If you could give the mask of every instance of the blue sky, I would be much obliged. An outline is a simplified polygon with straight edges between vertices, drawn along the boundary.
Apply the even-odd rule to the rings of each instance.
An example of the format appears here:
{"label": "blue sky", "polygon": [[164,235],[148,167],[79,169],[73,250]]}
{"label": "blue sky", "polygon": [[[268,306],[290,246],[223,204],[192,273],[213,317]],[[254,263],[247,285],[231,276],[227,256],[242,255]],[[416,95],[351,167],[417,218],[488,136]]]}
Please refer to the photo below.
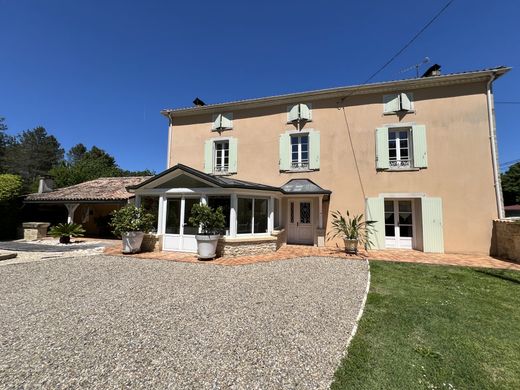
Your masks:
{"label": "blue sky", "polygon": [[[0,116],[5,116],[11,133],[43,125],[67,149],[80,141],[88,146],[97,145],[115,156],[121,167],[134,170],[148,168],[158,172],[165,169],[167,122],[158,112],[164,108],[190,106],[194,97],[198,96],[208,103],[362,83],[400,48],[444,5],[446,1],[313,1],[172,1],[0,0]],[[399,72],[427,56],[446,73],[506,65],[517,68],[495,83],[495,101],[520,101],[520,1],[455,0],[442,16],[400,56],[372,81],[382,81],[414,76],[414,72]],[[496,104],[500,162],[520,159],[520,129],[518,125],[519,104]]]}

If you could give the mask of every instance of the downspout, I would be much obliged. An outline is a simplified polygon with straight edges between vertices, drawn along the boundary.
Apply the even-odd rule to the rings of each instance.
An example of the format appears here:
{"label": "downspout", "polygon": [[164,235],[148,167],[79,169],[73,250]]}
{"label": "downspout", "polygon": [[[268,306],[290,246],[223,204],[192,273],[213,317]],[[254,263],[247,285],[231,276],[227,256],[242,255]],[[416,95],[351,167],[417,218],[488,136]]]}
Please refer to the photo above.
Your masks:
{"label": "downspout", "polygon": [[489,132],[489,136],[491,148],[494,183],[496,198],[498,215],[499,219],[504,219],[504,210],[503,199],[501,190],[501,186],[498,167],[498,158],[496,144],[496,133],[495,129],[493,111],[494,111],[492,93],[491,85],[496,77],[496,73],[493,73],[487,83],[487,100],[488,110]]}
{"label": "downspout", "polygon": [[167,156],[166,168],[167,170],[170,166],[170,160],[171,156],[170,155],[171,151],[172,135],[173,118],[171,113],[168,113],[168,118],[169,122],[168,127],[168,131],[167,150]]}

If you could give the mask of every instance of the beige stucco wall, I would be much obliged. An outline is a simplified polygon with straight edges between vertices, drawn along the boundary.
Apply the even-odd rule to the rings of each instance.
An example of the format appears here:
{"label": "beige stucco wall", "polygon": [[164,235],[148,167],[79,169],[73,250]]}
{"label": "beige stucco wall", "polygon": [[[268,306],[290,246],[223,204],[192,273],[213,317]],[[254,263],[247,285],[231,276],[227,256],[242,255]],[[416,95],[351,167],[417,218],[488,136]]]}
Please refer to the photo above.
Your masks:
{"label": "beige stucco wall", "polygon": [[[432,197],[441,197],[443,201],[445,252],[489,253],[493,218],[497,217],[489,139],[485,82],[413,90],[415,111],[402,117],[395,115],[383,115],[382,94],[351,96],[344,103],[359,171],[357,171],[343,110],[338,108],[338,99],[301,101],[312,104],[313,120],[304,126],[321,132],[321,166],[319,171],[302,173],[279,173],[279,135],[287,130],[295,130],[294,126],[287,123],[286,104],[276,106],[233,111],[233,130],[221,132],[223,137],[231,136],[238,138],[238,173],[235,178],[279,186],[291,179],[305,177],[333,192],[327,210],[349,210],[354,213],[364,213],[365,198],[391,192],[422,193]],[[396,123],[425,124],[427,129],[428,168],[419,171],[397,172],[377,172],[375,166],[375,128]],[[172,118],[170,167],[179,162],[203,171],[204,164],[204,140],[220,136],[211,130],[212,113]],[[330,223],[328,216],[324,214],[328,228]]]}

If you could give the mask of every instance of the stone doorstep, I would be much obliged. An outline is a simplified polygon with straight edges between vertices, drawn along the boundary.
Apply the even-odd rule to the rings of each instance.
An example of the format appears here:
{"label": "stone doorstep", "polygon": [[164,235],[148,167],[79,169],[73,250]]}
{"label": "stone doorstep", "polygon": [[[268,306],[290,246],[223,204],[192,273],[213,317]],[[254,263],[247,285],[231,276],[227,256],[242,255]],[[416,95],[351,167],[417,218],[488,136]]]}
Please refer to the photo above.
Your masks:
{"label": "stone doorstep", "polygon": [[15,258],[17,257],[17,253],[13,252],[0,252],[0,261]]}

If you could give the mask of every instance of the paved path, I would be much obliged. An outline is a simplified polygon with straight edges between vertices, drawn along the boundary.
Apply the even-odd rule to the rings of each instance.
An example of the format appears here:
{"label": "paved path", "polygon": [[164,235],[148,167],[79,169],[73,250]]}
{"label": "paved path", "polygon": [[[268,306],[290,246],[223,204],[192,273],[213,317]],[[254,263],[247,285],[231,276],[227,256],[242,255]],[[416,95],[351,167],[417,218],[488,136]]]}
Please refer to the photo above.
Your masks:
{"label": "paved path", "polygon": [[91,256],[0,266],[0,388],[92,388],[115,389],[128,388],[215,389],[325,389],[329,387],[334,372],[344,354],[346,344],[360,309],[368,278],[368,267],[365,261],[313,257],[250,265],[246,267],[226,267],[151,260],[143,261],[129,257]]}

